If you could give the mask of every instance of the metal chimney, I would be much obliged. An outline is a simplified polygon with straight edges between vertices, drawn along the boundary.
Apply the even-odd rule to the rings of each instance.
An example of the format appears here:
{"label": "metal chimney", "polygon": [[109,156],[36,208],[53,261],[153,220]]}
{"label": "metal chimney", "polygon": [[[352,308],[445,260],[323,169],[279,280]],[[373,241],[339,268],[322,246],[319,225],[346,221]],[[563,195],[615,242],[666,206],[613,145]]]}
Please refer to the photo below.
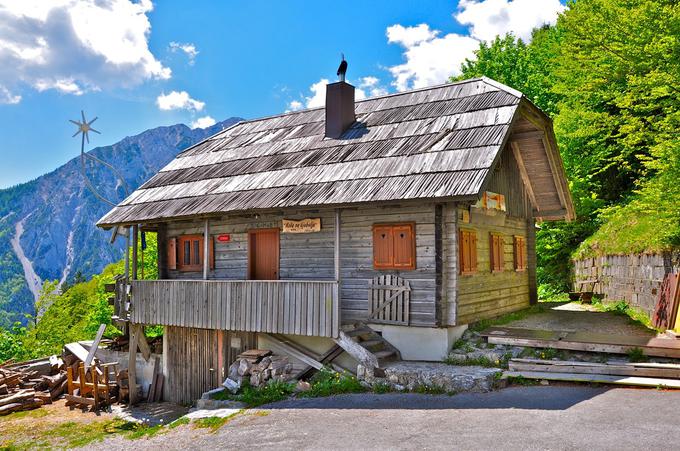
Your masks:
{"label": "metal chimney", "polygon": [[325,117],[325,136],[328,138],[339,138],[349,127],[356,120],[355,113],[355,87],[343,81],[328,84],[326,90]]}

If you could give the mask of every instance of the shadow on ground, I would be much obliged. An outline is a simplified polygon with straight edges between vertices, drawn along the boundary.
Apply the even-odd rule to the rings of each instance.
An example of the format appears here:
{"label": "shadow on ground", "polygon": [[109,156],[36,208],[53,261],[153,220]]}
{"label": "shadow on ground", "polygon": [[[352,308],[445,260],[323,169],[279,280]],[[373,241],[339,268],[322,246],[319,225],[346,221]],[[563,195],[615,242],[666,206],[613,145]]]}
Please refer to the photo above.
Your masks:
{"label": "shadow on ground", "polygon": [[292,399],[261,406],[260,409],[321,409],[412,410],[484,409],[518,409],[541,410],[563,410],[607,392],[610,388],[574,386],[554,386],[510,387],[502,390],[486,393],[466,393],[455,395],[426,395],[411,393],[365,394],[340,395],[327,398],[306,398]]}

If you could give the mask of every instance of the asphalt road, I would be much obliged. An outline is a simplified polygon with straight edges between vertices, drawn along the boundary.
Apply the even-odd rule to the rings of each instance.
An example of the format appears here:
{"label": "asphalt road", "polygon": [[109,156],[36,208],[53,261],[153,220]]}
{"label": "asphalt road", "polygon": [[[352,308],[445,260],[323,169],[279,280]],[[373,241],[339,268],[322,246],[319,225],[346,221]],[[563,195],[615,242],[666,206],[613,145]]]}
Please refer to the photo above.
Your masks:
{"label": "asphalt road", "polygon": [[577,449],[581,450],[672,449],[680,447],[680,391],[666,391],[576,386],[534,386],[512,388],[485,394],[462,394],[454,396],[437,396],[410,394],[350,395],[328,398],[285,401],[240,415],[214,433],[184,425],[164,435],[132,442],[117,437],[96,446],[106,450],[138,448],[163,449],[238,449],[259,448],[275,450],[300,449],[471,449],[494,450],[517,449]]}

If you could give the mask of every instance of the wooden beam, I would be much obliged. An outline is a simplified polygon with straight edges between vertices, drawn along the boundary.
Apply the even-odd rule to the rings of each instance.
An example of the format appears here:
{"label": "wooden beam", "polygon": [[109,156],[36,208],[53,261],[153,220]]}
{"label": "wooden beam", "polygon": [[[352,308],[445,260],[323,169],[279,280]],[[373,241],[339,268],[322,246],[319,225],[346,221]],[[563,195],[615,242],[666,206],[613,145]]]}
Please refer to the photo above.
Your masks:
{"label": "wooden beam", "polygon": [[534,217],[539,218],[554,218],[565,217],[568,213],[566,209],[560,209],[558,210],[544,210],[546,211],[538,210],[533,210]]}
{"label": "wooden beam", "polygon": [[208,279],[208,274],[210,262],[209,247],[209,219],[206,218],[204,222],[203,243],[203,279],[206,280]]}
{"label": "wooden beam", "polygon": [[129,328],[130,332],[128,363],[128,376],[129,398],[129,404],[134,406],[137,402],[136,371],[136,358],[138,343],[138,330],[137,325],[131,323]]}
{"label": "wooden beam", "polygon": [[504,373],[504,377],[521,377],[529,379],[554,380],[562,381],[598,383],[652,387],[656,388],[658,387],[680,389],[680,380],[674,379],[667,379],[608,375],[594,374],[553,373],[548,372],[520,371],[508,371]]}
{"label": "wooden beam", "polygon": [[157,258],[158,266],[158,275],[159,279],[169,279],[168,268],[168,247],[167,224],[162,223],[158,225],[157,232],[157,250],[158,254]]}
{"label": "wooden beam", "polygon": [[680,365],[666,364],[661,364],[657,365],[651,364],[624,363],[608,364],[574,361],[561,361],[530,359],[510,359],[508,368],[512,371],[534,371],[556,373],[592,374],[626,376],[667,378],[680,379]]}
{"label": "wooden beam", "polygon": [[148,362],[151,356],[151,352],[150,347],[144,333],[144,327],[141,323],[137,325],[138,331],[138,346],[141,353],[144,359]]}
{"label": "wooden beam", "polygon": [[335,213],[335,232],[334,255],[335,280],[340,283],[340,272],[341,268],[340,267],[341,233],[341,210],[336,208]]}
{"label": "wooden beam", "polygon": [[527,131],[523,132],[512,133],[510,137],[510,141],[512,142],[524,140],[539,140],[543,138],[546,133],[542,130],[535,130],[531,131]]}
{"label": "wooden beam", "polygon": [[302,362],[307,365],[317,369],[322,369],[324,365],[320,362],[312,357],[307,353],[300,350],[298,346],[294,346],[289,343],[285,342],[278,337],[270,334],[261,334],[266,338],[270,340],[269,346],[276,349],[273,350],[290,356]]}
{"label": "wooden beam", "polygon": [[523,157],[522,157],[520,148],[518,142],[511,142],[511,148],[519,169],[520,174],[526,188],[531,201],[534,207],[538,208],[538,205],[530,179],[528,174],[526,168]]}
{"label": "wooden beam", "polygon": [[86,371],[88,370],[94,358],[100,342],[104,332],[106,328],[106,324],[100,324],[98,331],[93,342],[84,362],[84,366]]}
{"label": "wooden beam", "polygon": [[132,247],[132,279],[137,281],[138,275],[138,225],[134,225],[132,229],[133,240]]}

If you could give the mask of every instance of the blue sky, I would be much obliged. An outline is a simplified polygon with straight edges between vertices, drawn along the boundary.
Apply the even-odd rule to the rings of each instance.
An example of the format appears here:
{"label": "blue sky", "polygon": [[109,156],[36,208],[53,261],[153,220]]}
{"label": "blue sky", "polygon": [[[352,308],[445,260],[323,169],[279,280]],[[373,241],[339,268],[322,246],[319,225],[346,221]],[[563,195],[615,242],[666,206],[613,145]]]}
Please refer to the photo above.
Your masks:
{"label": "blue sky", "polygon": [[54,169],[79,153],[79,141],[70,135],[75,131],[68,119],[77,119],[82,108],[88,116],[98,115],[96,126],[104,134],[94,136],[90,148],[113,143],[152,127],[181,123],[198,127],[233,116],[251,118],[322,104],[325,82],[333,81],[342,51],[349,62],[348,79],[360,89],[360,95],[369,96],[441,83],[457,71],[461,63],[479,44],[507,31],[528,39],[533,27],[553,22],[564,7],[558,0],[364,1],[166,1],[160,2],[121,0],[0,0],[0,120],[1,188],[27,181]]}

